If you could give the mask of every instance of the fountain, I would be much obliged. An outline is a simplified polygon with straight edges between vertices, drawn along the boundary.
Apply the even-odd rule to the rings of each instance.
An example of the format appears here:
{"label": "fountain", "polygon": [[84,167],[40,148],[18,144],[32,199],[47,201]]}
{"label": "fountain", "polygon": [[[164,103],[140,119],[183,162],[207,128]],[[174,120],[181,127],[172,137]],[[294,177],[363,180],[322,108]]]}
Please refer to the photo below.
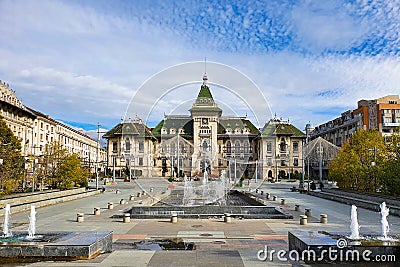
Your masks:
{"label": "fountain", "polygon": [[[275,218],[285,219],[294,217],[292,215],[280,209],[278,205],[271,204],[267,206],[264,200],[249,192],[234,190],[233,191],[225,170],[222,170],[219,178],[210,178],[206,170],[198,181],[184,176],[184,185],[180,187],[176,186],[172,189],[169,189],[158,196],[152,196],[152,199],[158,199],[154,202],[149,202],[149,205],[134,206],[125,212],[130,213],[132,218],[138,218],[142,219],[149,218],[169,218],[173,212],[182,218],[204,218],[224,216],[225,212],[235,217],[256,219]],[[115,215],[116,218],[121,215]]]}
{"label": "fountain", "polygon": [[388,240],[388,236],[387,235],[389,231],[389,224],[387,218],[387,217],[389,214],[389,208],[387,207],[385,202],[384,202],[380,204],[381,221],[382,233],[382,240]]}
{"label": "fountain", "polygon": [[24,232],[14,232],[12,235],[9,228],[10,220],[10,203],[5,206],[5,213],[3,229],[3,234],[0,238],[0,262],[18,262],[23,259],[26,262],[42,260],[66,260],[89,259],[93,258],[102,252],[112,252],[112,232],[50,232],[36,233],[36,213],[35,206],[31,204],[29,222],[28,235]]}
{"label": "fountain", "polygon": [[355,239],[360,239],[359,230],[360,227],[358,223],[357,208],[355,205],[352,205],[351,210],[351,223],[350,227],[351,231],[351,235],[349,237],[350,239],[357,240]]}
{"label": "fountain", "polygon": [[10,204],[6,204],[5,211],[3,227],[3,237],[9,237],[13,235],[9,229],[9,223],[11,212],[10,208]]}
{"label": "fountain", "polygon": [[[301,231],[288,232],[289,246],[289,250],[295,250],[300,254],[309,251],[317,252],[313,260],[308,260],[308,262],[314,262],[323,259],[329,262],[338,260],[337,258],[333,260],[323,253],[329,250],[334,250],[338,251],[343,255],[359,256],[358,260],[367,260],[361,257],[365,252],[369,253],[368,260],[375,261],[375,256],[380,255],[386,256],[393,255],[396,259],[400,258],[400,241],[399,236],[388,236],[389,230],[389,226],[387,218],[389,214],[389,209],[384,202],[379,205],[380,209],[382,234],[367,234],[360,237],[357,211],[357,207],[352,204],[351,211],[351,224],[350,226],[351,232],[350,236],[346,233],[333,233],[325,231],[320,231],[316,232],[312,231],[305,232]],[[341,258],[340,261],[357,261],[353,258]]]}
{"label": "fountain", "polygon": [[26,238],[30,239],[34,239],[35,238],[36,226],[36,215],[35,206],[33,205],[31,205],[29,220],[28,237]]}

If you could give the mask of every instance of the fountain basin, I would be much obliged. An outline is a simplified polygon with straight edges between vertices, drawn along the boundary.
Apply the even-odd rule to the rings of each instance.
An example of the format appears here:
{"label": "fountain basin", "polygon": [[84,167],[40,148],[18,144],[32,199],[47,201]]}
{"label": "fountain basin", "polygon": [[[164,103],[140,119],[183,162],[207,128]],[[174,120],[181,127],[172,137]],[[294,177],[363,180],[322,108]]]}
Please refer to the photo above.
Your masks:
{"label": "fountain basin", "polygon": [[[308,263],[319,262],[323,261],[331,263],[332,262],[355,262],[378,261],[382,261],[383,258],[387,259],[387,262],[396,262],[396,260],[400,259],[400,241],[399,236],[392,236],[392,240],[380,240],[378,234],[368,234],[366,238],[357,240],[349,239],[350,233],[331,233],[324,231],[295,231],[293,232],[288,232],[289,251],[297,251],[301,256],[303,252],[307,256],[301,259]],[[311,257],[308,257],[308,251],[311,251]],[[331,255],[328,251],[332,251]],[[313,254],[315,251],[315,257]]]}
{"label": "fountain basin", "polygon": [[[191,218],[198,219],[196,218],[220,217],[224,215],[224,213],[230,213],[232,217],[239,217],[247,219],[291,219],[293,216],[275,207],[263,206],[217,206],[207,205],[205,206],[152,206],[142,207],[136,206],[127,211],[127,212],[131,214],[131,218],[136,219],[168,218],[170,217],[172,213],[176,213],[181,218]],[[118,217],[121,215],[115,215]]]}
{"label": "fountain basin", "polygon": [[67,260],[90,259],[95,257],[103,252],[112,252],[112,232],[59,232],[37,233],[33,239],[26,238],[27,234],[26,232],[16,232],[12,237],[0,239],[0,262],[31,262],[43,260]]}

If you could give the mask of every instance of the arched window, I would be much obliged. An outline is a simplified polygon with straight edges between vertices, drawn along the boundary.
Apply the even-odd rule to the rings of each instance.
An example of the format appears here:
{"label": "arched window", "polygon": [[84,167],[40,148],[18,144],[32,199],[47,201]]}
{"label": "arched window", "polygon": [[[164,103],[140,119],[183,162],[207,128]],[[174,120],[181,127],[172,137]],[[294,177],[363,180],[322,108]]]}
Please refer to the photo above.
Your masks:
{"label": "arched window", "polygon": [[227,153],[231,153],[231,142],[229,141],[227,141],[226,146],[226,151]]}
{"label": "arched window", "polygon": [[235,143],[235,153],[240,153],[240,143],[241,142],[237,141]]}
{"label": "arched window", "polygon": [[207,151],[208,149],[208,144],[206,140],[204,140],[203,143],[202,148],[203,146],[203,151]]}
{"label": "arched window", "polygon": [[280,147],[280,151],[282,152],[286,152],[286,144],[285,139],[282,138],[281,140]]}
{"label": "arched window", "polygon": [[250,142],[246,141],[244,143],[244,153],[249,153],[249,143]]}
{"label": "arched window", "polygon": [[175,154],[175,145],[173,142],[170,147],[171,153],[171,154]]}

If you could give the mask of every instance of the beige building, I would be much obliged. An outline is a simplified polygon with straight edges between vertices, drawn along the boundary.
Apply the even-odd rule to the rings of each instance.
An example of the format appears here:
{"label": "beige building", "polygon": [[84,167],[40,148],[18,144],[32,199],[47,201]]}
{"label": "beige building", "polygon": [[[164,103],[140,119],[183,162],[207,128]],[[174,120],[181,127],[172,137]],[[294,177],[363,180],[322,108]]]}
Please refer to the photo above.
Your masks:
{"label": "beige building", "polygon": [[274,118],[267,122],[261,131],[259,145],[260,149],[259,152],[259,158],[262,163],[262,175],[264,179],[272,179],[274,178],[294,176],[298,178],[302,172],[303,160],[303,146],[305,139],[305,134],[301,131],[289,123],[289,121],[284,121],[281,119]]}
{"label": "beige building", "polygon": [[[146,125],[138,118],[133,121],[123,121],[103,136],[108,140],[108,167],[117,171],[117,177],[119,171],[132,169],[143,177],[156,176],[166,176],[181,177],[185,175],[189,177],[201,176],[206,169],[210,176],[216,177],[220,175],[222,170],[227,170],[228,177],[232,180],[237,180],[241,178],[272,178],[279,172],[286,177],[295,172],[301,172],[302,166],[302,146],[305,135],[288,122],[282,122],[275,119],[268,122],[260,132],[246,117],[240,117],[222,116],[223,112],[214,100],[210,89],[207,83],[207,76],[205,75],[198,95],[188,115],[167,115],[150,131]],[[134,131],[123,130],[128,127]]]}
{"label": "beige building", "polygon": [[[93,140],[90,136],[81,131],[71,127],[53,119],[48,115],[24,106],[20,100],[16,96],[15,92],[11,90],[7,84],[0,82],[0,90],[1,94],[0,103],[0,111],[3,118],[16,137],[21,141],[22,151],[23,155],[27,158],[32,156],[37,157],[43,155],[47,145],[57,142],[70,153],[77,153],[82,159],[86,165],[91,167],[94,172],[97,156],[97,141]],[[99,149],[99,161],[104,167],[106,164],[106,153],[103,149]]]}

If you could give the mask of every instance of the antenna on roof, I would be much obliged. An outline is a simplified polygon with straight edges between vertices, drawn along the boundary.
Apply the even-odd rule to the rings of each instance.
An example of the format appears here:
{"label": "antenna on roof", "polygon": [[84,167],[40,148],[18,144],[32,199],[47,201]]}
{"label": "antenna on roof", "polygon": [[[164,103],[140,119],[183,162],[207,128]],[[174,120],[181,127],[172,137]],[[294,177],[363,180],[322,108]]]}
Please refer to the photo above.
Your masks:
{"label": "antenna on roof", "polygon": [[204,61],[205,65],[204,67],[205,69],[205,73],[204,71],[205,75],[207,72],[206,68],[207,60],[206,62],[206,57],[205,55],[205,59]]}

